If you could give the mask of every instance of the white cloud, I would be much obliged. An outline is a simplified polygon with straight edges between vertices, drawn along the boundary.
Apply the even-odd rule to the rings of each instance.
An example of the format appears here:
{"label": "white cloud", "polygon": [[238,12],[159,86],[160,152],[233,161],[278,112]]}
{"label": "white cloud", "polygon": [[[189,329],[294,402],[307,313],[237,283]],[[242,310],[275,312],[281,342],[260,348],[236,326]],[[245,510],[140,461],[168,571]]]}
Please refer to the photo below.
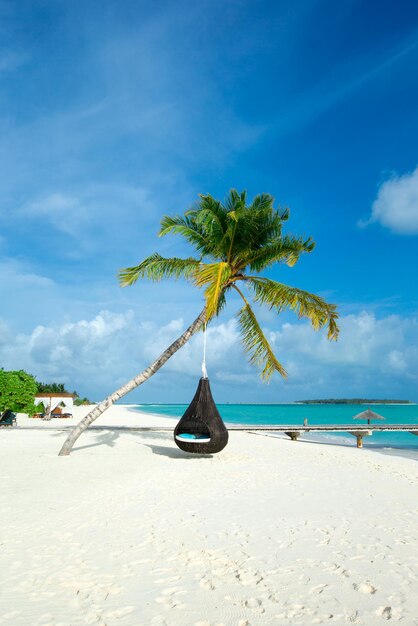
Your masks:
{"label": "white cloud", "polygon": [[50,222],[56,230],[75,236],[77,232],[84,224],[88,218],[88,213],[84,208],[78,198],[58,192],[59,193],[53,193],[39,200],[27,203],[17,212],[27,218],[33,217],[37,220],[38,226]]}
{"label": "white cloud", "polygon": [[[220,368],[225,368],[225,363],[231,360],[237,362],[233,357],[240,353],[239,338],[236,321],[232,319],[225,323],[220,323],[207,329],[207,345],[206,354],[207,366],[209,370],[215,372]],[[199,375],[203,354],[203,334],[199,333],[168,361],[166,369],[171,371],[182,372],[191,376]],[[186,323],[181,319],[176,319],[160,329],[154,329],[145,343],[143,349],[144,355],[150,360],[155,358],[186,329]]]}
{"label": "white cloud", "polygon": [[[357,364],[361,367],[368,366],[376,366],[373,362],[381,353],[398,344],[402,344],[403,338],[402,321],[396,316],[390,316],[378,321],[373,313],[363,311],[358,314],[348,315],[341,318],[340,323],[341,330],[338,342],[329,342],[324,333],[314,333],[308,324],[284,324],[281,330],[272,334],[278,352],[283,351],[284,355],[294,355],[298,354],[306,359],[322,363],[326,365]],[[382,366],[381,359],[378,365]]]}
{"label": "white cloud", "polygon": [[9,258],[5,257],[0,259],[0,285],[1,291],[12,293],[16,296],[16,290],[32,288],[35,289],[42,288],[50,288],[55,284],[50,278],[34,272],[30,266],[22,262]]}
{"label": "white cloud", "polygon": [[[130,311],[120,314],[103,311],[91,320],[85,320],[48,327],[40,325],[36,327],[28,334],[20,334],[15,337],[7,343],[0,340],[0,358],[6,369],[22,368],[33,373],[39,380],[54,380],[67,383],[72,387],[86,387],[86,381],[90,381],[87,385],[90,389],[101,388],[102,384],[113,386],[119,378],[121,372],[126,375],[123,365],[123,358],[129,360],[130,354],[135,354],[134,350],[129,350],[129,343],[133,338],[129,329],[134,314]],[[3,327],[0,331],[7,338],[7,328]]]}
{"label": "white cloud", "polygon": [[126,185],[108,184],[92,184],[82,189],[77,193],[55,192],[25,204],[16,211],[16,217],[30,219],[37,223],[37,228],[50,225],[57,231],[71,236],[78,241],[89,243],[100,234],[105,239],[108,235],[116,236],[121,229],[121,225],[131,230],[132,222],[140,211],[145,218],[153,215],[152,205],[147,190],[143,188]]}
{"label": "white cloud", "polygon": [[364,311],[358,314],[343,316],[340,320],[341,333],[338,342],[329,342],[323,333],[314,333],[307,324],[284,324],[280,330],[274,333],[273,342],[277,356],[283,361],[289,373],[289,377],[285,384],[293,399],[328,397],[392,397],[416,399],[416,387],[418,380],[418,321],[415,317],[407,318],[393,315],[378,319],[374,313]]}
{"label": "white cloud", "polygon": [[1,257],[0,262],[0,292],[2,296],[2,316],[11,328],[10,332],[17,328],[28,331],[34,327],[39,320],[45,320],[46,315],[54,315],[58,309],[60,314],[66,305],[65,298],[61,298],[60,290],[57,284],[49,277],[40,272],[38,268],[22,259],[13,259],[9,257]]}
{"label": "white cloud", "polygon": [[399,371],[405,371],[407,367],[407,362],[405,356],[403,352],[395,349],[390,352],[388,356],[388,362],[390,366]]}
{"label": "white cloud", "polygon": [[374,222],[378,222],[398,234],[418,234],[418,166],[413,172],[400,176],[395,175],[381,185],[378,192],[377,197],[372,206],[372,213],[370,218],[367,222],[360,221],[359,226],[363,227]]}
{"label": "white cloud", "polygon": [[[277,355],[290,373],[286,382],[276,376],[269,385],[262,384],[255,369],[249,366],[242,350],[235,319],[209,327],[207,339],[207,364],[210,377],[215,383],[219,401],[247,401],[270,402],[298,400],[305,397],[372,396],[416,398],[416,387],[418,380],[418,319],[393,315],[378,319],[375,314],[366,311],[341,317],[341,336],[338,342],[329,342],[323,333],[315,333],[307,323],[282,324],[276,331],[266,329]],[[25,368],[41,380],[62,382],[97,400],[113,391],[142,370],[183,332],[187,324],[181,319],[175,319],[160,328],[155,321],[139,323],[132,312],[120,314],[104,311],[91,319],[51,326],[38,326],[28,333],[13,337],[5,325],[0,323],[0,361],[6,369]],[[192,338],[136,396],[141,401],[177,401],[186,399],[192,394],[200,373],[204,337],[200,333]],[[126,400],[135,401],[135,394]]]}

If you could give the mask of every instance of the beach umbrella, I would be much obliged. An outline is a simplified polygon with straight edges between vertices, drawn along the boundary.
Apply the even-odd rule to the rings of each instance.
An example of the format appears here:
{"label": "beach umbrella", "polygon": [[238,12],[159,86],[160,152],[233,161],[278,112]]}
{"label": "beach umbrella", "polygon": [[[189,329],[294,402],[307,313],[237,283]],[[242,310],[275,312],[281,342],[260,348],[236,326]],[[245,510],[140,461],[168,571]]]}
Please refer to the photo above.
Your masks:
{"label": "beach umbrella", "polygon": [[367,423],[370,424],[372,419],[375,420],[384,420],[386,419],[382,416],[369,409],[366,410],[354,416],[353,419],[359,419],[367,420]]}

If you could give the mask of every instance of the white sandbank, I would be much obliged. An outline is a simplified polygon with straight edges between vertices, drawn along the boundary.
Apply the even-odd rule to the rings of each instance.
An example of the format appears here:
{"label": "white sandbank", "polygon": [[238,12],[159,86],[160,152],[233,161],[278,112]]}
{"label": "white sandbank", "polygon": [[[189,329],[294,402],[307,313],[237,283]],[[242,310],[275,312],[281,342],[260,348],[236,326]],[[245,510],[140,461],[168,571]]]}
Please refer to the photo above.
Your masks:
{"label": "white sandbank", "polygon": [[[70,457],[56,456],[67,434],[56,427],[70,428],[88,409],[78,407],[75,419],[44,422],[18,416],[18,428],[0,430],[1,496],[1,551],[0,624],[11,626],[152,626],[238,626],[334,624],[374,625],[399,622],[408,626],[418,625],[418,550],[416,532],[418,525],[418,463],[409,459],[379,455],[372,451],[278,439],[240,432],[230,432],[230,443],[223,452],[212,457],[193,457],[177,449],[170,433],[108,430],[89,430],[80,437]],[[97,420],[96,425],[170,425],[174,421],[135,412],[119,405]]]}

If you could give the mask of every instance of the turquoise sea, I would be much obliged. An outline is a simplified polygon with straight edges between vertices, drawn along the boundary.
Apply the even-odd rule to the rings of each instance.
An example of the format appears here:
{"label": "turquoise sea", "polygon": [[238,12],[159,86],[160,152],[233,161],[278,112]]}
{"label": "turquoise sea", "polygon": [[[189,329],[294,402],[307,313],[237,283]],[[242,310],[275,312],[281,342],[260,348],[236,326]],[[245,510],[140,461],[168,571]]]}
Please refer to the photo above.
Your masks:
{"label": "turquoise sea", "polygon": [[[384,417],[385,421],[377,420],[375,424],[418,424],[418,405],[387,405],[313,404],[309,405],[297,404],[216,404],[225,423],[251,425],[263,424],[274,425],[302,425],[305,417],[310,425],[345,424],[366,424],[363,420],[352,420],[353,416],[369,408]],[[364,437],[364,447],[369,447],[410,451],[418,456],[418,436],[402,432],[391,432],[387,433],[373,433],[372,437]],[[137,410],[176,418],[180,418],[188,406],[183,404],[145,404],[136,406]],[[355,446],[355,438],[347,433],[324,434],[312,433],[302,438],[311,440],[332,443],[336,443]]]}

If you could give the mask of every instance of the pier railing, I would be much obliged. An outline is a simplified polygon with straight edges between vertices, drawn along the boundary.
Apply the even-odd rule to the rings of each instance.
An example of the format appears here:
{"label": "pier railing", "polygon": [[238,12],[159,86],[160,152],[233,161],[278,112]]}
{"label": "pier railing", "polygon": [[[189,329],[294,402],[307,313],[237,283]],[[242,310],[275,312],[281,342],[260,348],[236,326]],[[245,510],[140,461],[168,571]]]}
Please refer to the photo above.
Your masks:
{"label": "pier railing", "polygon": [[[319,425],[305,425],[301,426],[295,425],[255,425],[235,424],[227,423],[226,425],[229,431],[260,432],[282,432],[296,442],[303,433],[322,432],[346,432],[356,437],[357,448],[363,448],[363,437],[370,436],[375,432],[408,432],[418,436],[418,424],[389,424],[385,425],[377,424],[367,424],[355,425],[351,424]],[[161,426],[163,427],[129,427],[123,426],[117,427],[95,426],[91,426],[92,429],[115,429],[126,430],[161,431],[173,431],[173,427]]]}
{"label": "pier railing", "polygon": [[246,426],[241,426],[229,425],[227,430],[242,430],[250,432],[254,432],[261,431],[282,432],[296,442],[303,433],[318,432],[346,432],[356,437],[357,443],[357,448],[363,448],[363,437],[370,436],[375,432],[408,432],[418,436],[418,424],[406,424],[376,425],[372,424],[362,425],[355,425],[349,424],[345,425],[337,424],[335,425],[305,425],[301,426],[289,425],[272,426],[268,425]]}
{"label": "pier railing", "polygon": [[[296,442],[303,433],[322,432],[346,432],[356,437],[357,444],[357,448],[363,448],[363,437],[370,436],[375,432],[408,432],[418,436],[418,424],[398,424],[384,425],[376,424],[364,425],[342,424],[328,425],[305,425],[301,426],[295,425],[254,425],[236,424],[226,423],[228,431],[261,432],[282,432]],[[98,429],[110,429],[156,431],[173,431],[173,427],[128,427],[122,426],[118,427],[92,426],[89,428]]]}

